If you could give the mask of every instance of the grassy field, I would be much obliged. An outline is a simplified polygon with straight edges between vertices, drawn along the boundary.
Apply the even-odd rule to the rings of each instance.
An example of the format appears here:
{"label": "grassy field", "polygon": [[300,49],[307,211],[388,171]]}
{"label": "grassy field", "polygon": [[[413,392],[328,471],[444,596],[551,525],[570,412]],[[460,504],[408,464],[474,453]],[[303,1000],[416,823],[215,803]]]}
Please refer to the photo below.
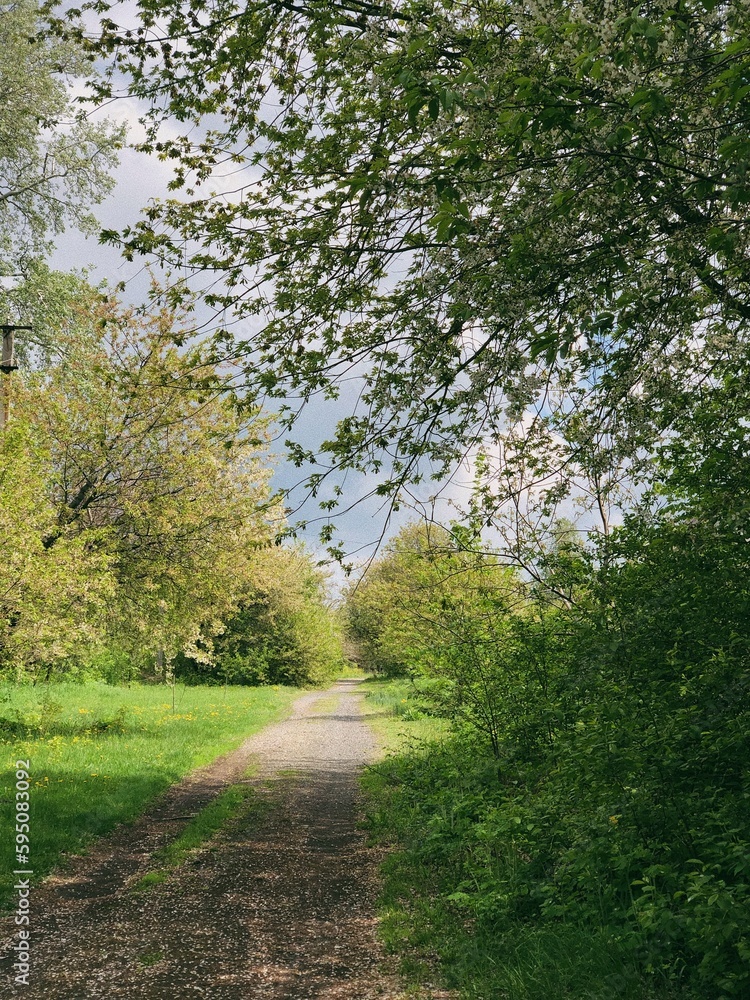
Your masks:
{"label": "grassy field", "polygon": [[90,841],[140,814],[151,800],[189,771],[238,746],[244,738],[283,716],[300,691],[292,688],[178,687],[174,693],[174,709],[171,688],[159,686],[116,687],[95,683],[87,684],[56,684],[46,688],[0,684],[0,887],[0,908],[9,905],[15,875],[13,820],[16,760],[30,761],[30,856],[35,880],[49,872],[64,852],[81,852]]}
{"label": "grassy field", "polygon": [[428,714],[413,682],[407,679],[386,680],[369,676],[356,690],[365,694],[364,711],[365,720],[375,735],[381,754],[403,750],[420,742],[436,739],[448,731],[447,721]]}

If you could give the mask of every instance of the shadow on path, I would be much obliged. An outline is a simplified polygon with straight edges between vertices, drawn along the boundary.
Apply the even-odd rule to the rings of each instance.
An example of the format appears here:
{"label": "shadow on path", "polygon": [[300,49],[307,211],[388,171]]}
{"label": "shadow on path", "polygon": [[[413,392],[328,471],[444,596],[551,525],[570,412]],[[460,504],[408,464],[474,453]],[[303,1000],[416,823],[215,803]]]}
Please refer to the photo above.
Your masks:
{"label": "shadow on path", "polygon": [[[361,719],[355,681],[342,681],[326,692],[306,694],[295,704],[292,717],[259,733],[234,753],[176,786],[162,803],[130,829],[123,828],[97,846],[92,855],[76,861],[72,875],[50,879],[31,897],[32,967],[29,987],[12,988],[10,995],[35,1000],[94,1000],[105,997],[162,1000],[201,997],[224,1000],[383,1000],[401,996],[395,976],[388,970],[376,937],[375,903],[379,852],[367,846],[357,823],[360,804],[357,774],[374,752],[373,739]],[[153,889],[134,893],[130,887],[148,869],[152,849],[177,835],[187,820],[179,814],[199,808],[230,782],[238,780],[251,761],[257,763],[256,794],[270,806],[260,811],[254,796],[210,844]],[[12,981],[12,960],[6,948],[1,970]],[[338,696],[337,709],[331,710],[332,696]],[[322,698],[320,716],[314,706]]]}

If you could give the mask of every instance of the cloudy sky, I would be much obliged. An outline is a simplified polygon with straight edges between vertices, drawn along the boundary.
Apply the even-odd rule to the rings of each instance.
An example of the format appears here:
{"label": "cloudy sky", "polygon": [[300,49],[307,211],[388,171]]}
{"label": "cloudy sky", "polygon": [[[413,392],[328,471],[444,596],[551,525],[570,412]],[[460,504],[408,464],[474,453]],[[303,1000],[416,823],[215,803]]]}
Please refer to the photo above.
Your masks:
{"label": "cloudy sky", "polygon": [[[411,510],[408,503],[389,521],[381,498],[367,498],[376,484],[373,478],[350,473],[342,480],[345,490],[341,508],[349,511],[336,517],[339,534],[345,549],[355,562],[364,560],[391,534],[412,517],[425,515],[446,521],[457,516],[457,508],[466,500],[471,474],[467,465],[450,482],[429,484],[421,496],[412,498],[414,506]],[[126,286],[125,298],[132,303],[142,303],[147,297],[150,283],[149,262],[142,258],[129,263],[115,247],[99,245],[96,237],[87,238],[74,230],[60,236],[52,264],[61,270],[88,269],[92,282],[104,281],[113,286],[123,281]],[[103,228],[119,230],[136,222],[143,207],[149,199],[167,196],[171,170],[169,164],[130,148],[122,152],[114,191],[95,212]],[[359,389],[355,385],[336,401],[314,401],[305,406],[294,433],[294,438],[310,449],[331,435],[337,419],[352,411]],[[283,439],[276,446],[275,484],[280,488],[292,490],[288,501],[292,510],[302,504],[305,494],[302,488],[293,489],[305,473],[284,460]],[[138,121],[138,104],[130,98],[111,103],[106,112],[107,116],[128,125],[130,142],[136,142],[142,131]],[[307,520],[310,526],[302,536],[311,547],[322,554],[317,538],[322,522],[316,500],[308,500],[290,516],[290,521]],[[222,180],[220,176],[211,187],[221,190]],[[234,177],[226,183],[236,188],[238,178]]]}
{"label": "cloudy sky", "polygon": [[[349,472],[344,478],[332,479],[329,486],[339,483],[344,487],[341,510],[335,517],[337,535],[350,561],[362,563],[406,521],[422,515],[445,523],[458,519],[468,503],[473,474],[471,453],[449,482],[427,482],[421,494],[406,499],[399,512],[388,519],[389,507],[370,495],[377,484],[376,479]],[[149,199],[174,196],[167,188],[172,175],[170,164],[127,148],[122,152],[114,191],[96,212],[103,229],[119,230],[135,224]],[[99,245],[97,238],[71,231],[60,237],[52,264],[62,270],[88,268],[91,280],[126,284],[125,300],[140,304],[147,299],[151,280],[148,268],[154,264],[143,258],[127,262],[115,247]],[[305,490],[299,485],[310,470],[298,469],[285,460],[282,434],[275,447],[275,486],[289,491],[290,523],[305,520],[310,526],[300,535],[321,558],[325,554],[318,542],[318,534],[325,521],[315,499],[305,500]],[[354,410],[360,388],[356,382],[343,387],[339,401],[314,400],[304,408],[292,436],[305,447],[315,450],[321,441],[332,437],[336,421]],[[102,114],[127,125],[131,144],[143,137],[138,103],[130,97],[112,101]],[[215,174],[209,187],[219,193],[237,190],[239,180],[236,165],[225,175]],[[579,514],[570,503],[559,513],[574,520]],[[500,469],[500,455],[487,457],[494,468]],[[210,323],[212,318],[206,309],[198,317]],[[236,331],[247,336],[249,327]],[[242,181],[258,179],[249,174]]]}

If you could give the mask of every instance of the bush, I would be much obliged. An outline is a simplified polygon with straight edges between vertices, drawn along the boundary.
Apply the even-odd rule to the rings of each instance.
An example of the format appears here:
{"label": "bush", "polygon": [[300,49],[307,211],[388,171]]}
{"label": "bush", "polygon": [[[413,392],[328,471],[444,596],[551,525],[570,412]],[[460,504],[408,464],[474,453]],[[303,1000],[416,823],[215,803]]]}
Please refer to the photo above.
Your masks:
{"label": "bush", "polygon": [[[574,602],[545,603],[541,586],[491,586],[487,567],[462,571],[462,590],[450,586],[414,597],[411,656],[432,685],[421,694],[454,721],[450,742],[382,765],[376,792],[378,825],[401,839],[411,865],[426,869],[416,883],[436,887],[430,919],[435,934],[442,922],[467,928],[472,952],[484,948],[493,956],[481,970],[467,971],[446,936],[443,960],[459,976],[479,977],[476,996],[502,996],[507,989],[505,952],[528,940],[547,941],[574,932],[589,938],[594,991],[570,996],[609,996],[611,974],[635,994],[722,1000],[750,995],[750,796],[747,785],[750,750],[750,587],[744,538],[750,537],[750,523],[741,522],[732,492],[708,512],[704,496],[630,517],[593,566],[588,587],[578,587]],[[559,573],[561,563],[548,559],[549,571]]]}
{"label": "bush", "polygon": [[283,684],[299,686],[321,684],[337,676],[344,664],[342,638],[334,612],[327,603],[323,577],[303,550],[275,548],[258,552],[254,558],[254,587],[243,596],[236,612],[225,622],[223,631],[215,638],[210,656],[203,662],[183,654],[175,661],[175,676],[192,683]]}

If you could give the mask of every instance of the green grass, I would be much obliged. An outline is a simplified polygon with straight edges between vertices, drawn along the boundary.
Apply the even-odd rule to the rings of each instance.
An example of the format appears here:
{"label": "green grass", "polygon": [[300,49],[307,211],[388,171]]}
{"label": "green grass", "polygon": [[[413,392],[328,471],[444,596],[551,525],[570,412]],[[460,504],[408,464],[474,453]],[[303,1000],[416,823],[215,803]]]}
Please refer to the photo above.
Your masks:
{"label": "green grass", "polygon": [[237,747],[247,736],[285,715],[300,691],[292,688],[269,687],[255,688],[177,687],[173,711],[171,688],[157,686],[114,687],[101,683],[81,684],[61,683],[45,688],[0,684],[0,906],[7,907],[13,900],[14,839],[15,761],[30,760],[30,857],[35,881],[52,870],[63,853],[76,853],[121,822],[133,821],[157,795],[190,771]]}
{"label": "green grass", "polygon": [[429,714],[414,682],[407,679],[388,680],[370,676],[356,690],[365,695],[363,710],[364,718],[376,737],[381,753],[394,752],[421,741],[437,739],[448,731],[448,722]]}
{"label": "green grass", "polygon": [[160,951],[155,951],[151,952],[145,952],[139,956],[139,963],[145,967],[150,967],[156,964],[164,957],[164,953]]}
{"label": "green grass", "polygon": [[221,793],[198,813],[185,828],[180,836],[153,854],[153,861],[157,868],[143,876],[133,887],[138,891],[148,889],[167,880],[169,874],[193,854],[212,840],[218,831],[224,827],[228,821],[242,813],[248,812],[247,805],[257,815],[263,807],[257,799],[255,791],[249,784],[239,783],[231,786]]}
{"label": "green grass", "polygon": [[316,715],[334,715],[338,710],[340,702],[340,698],[337,694],[332,696],[325,696],[317,699],[313,706],[313,710]]}
{"label": "green grass", "polygon": [[339,679],[345,680],[348,679],[363,679],[369,676],[363,669],[356,664],[348,660],[342,667],[339,674]]}

